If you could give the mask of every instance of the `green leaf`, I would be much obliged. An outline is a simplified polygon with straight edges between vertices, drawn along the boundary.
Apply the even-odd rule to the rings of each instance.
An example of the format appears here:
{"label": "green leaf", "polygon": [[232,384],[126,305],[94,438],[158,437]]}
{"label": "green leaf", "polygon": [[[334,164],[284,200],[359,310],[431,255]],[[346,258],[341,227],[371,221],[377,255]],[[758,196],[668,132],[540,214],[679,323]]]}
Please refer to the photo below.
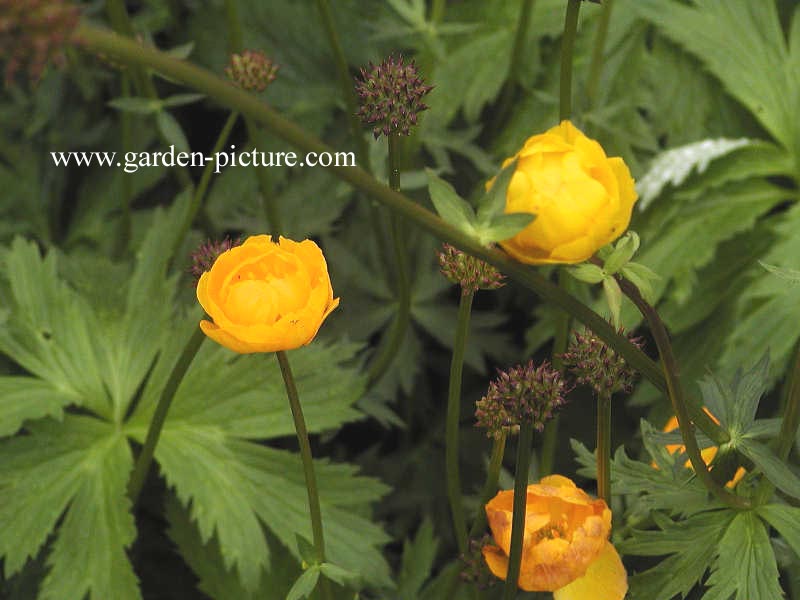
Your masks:
{"label": "green leaf", "polygon": [[778,266],[771,265],[759,260],[758,263],[768,271],[784,280],[792,283],[796,283],[800,282],[800,271],[793,269],[777,267]]}
{"label": "green leaf", "polygon": [[475,227],[476,219],[475,214],[471,206],[457,194],[451,185],[437,176],[431,169],[426,169],[429,182],[429,191],[431,199],[438,214],[447,222],[468,234],[475,235]]}
{"label": "green leaf", "polygon": [[637,12],[654,23],[668,36],[699,58],[722,83],[732,95],[742,102],[767,130],[788,149],[797,154],[797,129],[794,111],[798,98],[798,85],[800,78],[789,66],[788,50],[775,2],[771,1],[755,4],[746,0],[732,0],[727,2],[701,1],[689,6],[676,2],[665,3],[660,0],[643,0],[635,4]]}
{"label": "green leaf", "polygon": [[80,403],[80,398],[55,387],[49,382],[31,377],[17,376],[5,376],[0,378],[0,438],[16,433],[25,421],[49,416],[61,420],[64,406]]}
{"label": "green leaf", "polygon": [[792,472],[787,465],[783,462],[765,445],[751,438],[742,438],[736,445],[737,450],[752,461],[777,488],[795,498],[800,498],[800,478]]}
{"label": "green leaf", "polygon": [[93,309],[58,277],[56,253],[52,251],[43,259],[35,243],[15,238],[10,251],[4,255],[5,273],[10,283],[11,301],[6,305],[10,312],[8,318],[0,324],[0,350],[28,371],[51,384],[54,389],[74,398],[76,403],[102,416],[110,416],[110,408],[97,355],[99,326]]}
{"label": "green leaf", "polygon": [[504,214],[506,203],[507,189],[516,170],[518,160],[514,159],[509,164],[505,165],[492,183],[491,187],[482,197],[478,204],[478,209],[477,216],[479,224],[488,224],[497,216]]}
{"label": "green leaf", "polygon": [[186,137],[181,126],[175,118],[168,112],[164,110],[159,110],[156,114],[156,123],[159,130],[168,144],[173,145],[176,151],[181,152],[189,152],[190,148]]}
{"label": "green leaf", "polygon": [[629,581],[633,597],[651,600],[672,600],[677,594],[686,597],[694,586],[699,583],[714,559],[718,542],[737,513],[728,510],[704,511],[677,523],[667,519],[656,512],[652,515],[660,530],[650,531],[633,530],[631,538],[615,545],[621,553],[646,556],[672,555],[659,562],[656,566],[634,575]]}
{"label": "green leaf", "polygon": [[800,508],[778,504],[768,504],[756,508],[756,512],[774,528],[791,547],[799,558],[800,556]]}
{"label": "green leaf", "polygon": [[606,275],[602,268],[592,263],[581,263],[581,264],[567,267],[567,272],[572,276],[580,281],[592,284],[596,284],[601,282],[605,279]]}
{"label": "green leaf", "polygon": [[615,245],[608,257],[604,261],[603,270],[610,275],[614,275],[628,263],[639,248],[640,242],[638,234],[632,231],[628,231]]}
{"label": "green leaf", "polygon": [[299,534],[295,534],[295,538],[298,550],[301,560],[305,562],[308,565],[312,565],[317,564],[318,561],[316,555],[316,551],[312,543],[307,539]]}
{"label": "green leaf", "polygon": [[108,105],[121,111],[136,114],[141,114],[145,115],[158,113],[162,109],[163,105],[161,100],[138,97],[121,97],[109,101]]}
{"label": "green leaf", "polygon": [[494,216],[487,226],[478,225],[476,234],[480,242],[485,245],[490,243],[509,239],[521,231],[531,223],[537,216],[529,213],[508,213]]}
{"label": "green leaf", "polygon": [[356,585],[360,579],[360,576],[351,571],[329,562],[324,562],[319,565],[321,573],[333,581],[344,587],[351,585]]}
{"label": "green leaf", "polygon": [[6,576],[18,571],[26,559],[34,555],[55,528],[55,540],[47,560],[50,570],[43,582],[39,597],[45,599],[82,598],[89,593],[96,598],[140,599],[136,578],[125,552],[136,536],[126,488],[128,476],[132,466],[132,458],[126,438],[111,427],[94,418],[67,415],[62,424],[42,421],[30,426],[30,435],[15,438],[2,443],[0,451],[5,458],[0,465],[0,556],[4,556]]}
{"label": "green leaf", "polygon": [[639,291],[642,294],[643,298],[652,304],[656,300],[653,286],[653,282],[657,281],[660,277],[650,269],[644,265],[633,262],[628,262],[621,270],[622,276],[633,284]]}
{"label": "green leaf", "polygon": [[783,592],[778,581],[778,571],[773,550],[766,529],[753,511],[738,513],[727,529],[717,548],[718,555],[706,584],[709,588],[703,596],[704,600],[770,600],[783,597]]}
{"label": "green leaf", "polygon": [[309,597],[316,587],[321,572],[319,565],[313,565],[300,576],[290,590],[286,597],[286,600],[302,600]]}
{"label": "green leaf", "polygon": [[611,314],[612,322],[617,330],[620,326],[620,314],[622,302],[622,292],[616,280],[611,276],[606,276],[603,280],[603,288],[605,297]]}
{"label": "green leaf", "polygon": [[197,93],[185,93],[181,94],[175,94],[161,100],[161,103],[164,108],[168,108],[186,105],[189,104],[194,103],[205,98],[205,94]]}
{"label": "green leaf", "polygon": [[728,384],[712,374],[698,383],[703,397],[703,403],[720,421],[732,436],[734,445],[739,437],[749,431],[755,420],[755,416],[762,396],[769,388],[769,357],[767,353],[751,369],[744,373],[739,369]]}
{"label": "green leaf", "polygon": [[397,597],[401,600],[418,600],[420,592],[425,582],[430,576],[434,564],[438,543],[434,535],[432,522],[428,519],[424,519],[413,540],[404,541],[402,561],[398,581]]}

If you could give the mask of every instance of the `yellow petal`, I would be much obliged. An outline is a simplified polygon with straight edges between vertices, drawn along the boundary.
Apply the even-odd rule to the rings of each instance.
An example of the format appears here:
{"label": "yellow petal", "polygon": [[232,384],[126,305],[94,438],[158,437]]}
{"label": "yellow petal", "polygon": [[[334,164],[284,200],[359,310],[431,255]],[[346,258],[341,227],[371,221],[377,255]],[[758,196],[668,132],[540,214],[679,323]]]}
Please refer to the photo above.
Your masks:
{"label": "yellow petal", "polygon": [[598,556],[590,565],[585,575],[575,580],[566,586],[557,590],[553,594],[554,600],[622,600],[625,596],[628,589],[626,572],[619,556],[611,543],[607,542]]}

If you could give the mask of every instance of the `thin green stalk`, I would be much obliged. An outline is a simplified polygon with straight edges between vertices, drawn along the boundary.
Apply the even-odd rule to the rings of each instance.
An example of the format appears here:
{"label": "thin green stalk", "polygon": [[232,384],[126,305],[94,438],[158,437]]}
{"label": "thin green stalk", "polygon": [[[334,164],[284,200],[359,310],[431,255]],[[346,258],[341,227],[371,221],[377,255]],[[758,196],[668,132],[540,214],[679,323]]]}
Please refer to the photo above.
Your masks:
{"label": "thin green stalk", "polygon": [[337,72],[343,98],[345,102],[349,125],[356,147],[359,162],[365,170],[370,171],[368,150],[364,137],[361,123],[357,115],[358,103],[353,82],[332,14],[328,0],[316,0],[317,6],[333,57]]}
{"label": "thin green stalk", "polygon": [[[402,223],[397,215],[391,215],[391,235],[396,267],[398,303],[398,310],[393,324],[369,370],[368,379],[371,385],[377,382],[387,371],[393,361],[405,338],[407,329],[410,322],[411,296],[408,261],[408,255]],[[389,187],[393,192],[400,192],[399,145],[399,134],[393,133],[388,136]]]}
{"label": "thin green stalk", "polygon": [[508,74],[498,104],[492,126],[493,131],[499,129],[505,121],[513,102],[525,47],[525,41],[535,0],[523,0],[521,4],[517,27],[512,48]]}
{"label": "thin green stalk", "polygon": [[[276,204],[272,201],[273,189],[267,169],[263,167],[255,169],[261,195],[262,209],[271,234],[277,235],[282,229],[279,215]],[[238,14],[238,5],[237,0],[225,0],[226,28],[227,28],[229,53],[237,53],[243,51],[243,35]],[[245,122],[249,141],[255,148],[257,145],[257,127],[254,121],[249,117],[245,115]]]}
{"label": "thin green stalk", "polygon": [[597,94],[604,61],[604,54],[611,14],[613,8],[614,0],[605,0],[603,3],[602,11],[595,36],[586,91],[588,106],[590,107],[594,106],[597,99]]}
{"label": "thin green stalk", "polygon": [[468,542],[465,517],[463,507],[459,463],[459,433],[462,375],[463,365],[470,320],[472,301],[474,296],[474,292],[462,292],[459,305],[456,329],[450,371],[446,423],[446,469],[448,497],[452,515],[454,530],[460,554],[466,554],[468,550]]}
{"label": "thin green stalk", "polygon": [[526,511],[528,476],[532,448],[533,426],[531,422],[526,421],[521,424],[518,440],[513,503],[512,528],[508,572],[502,598],[504,600],[513,600],[517,595],[523,545]]}
{"label": "thin green stalk", "polygon": [[[291,410],[299,446],[307,490],[309,510],[311,522],[313,542],[317,561],[321,564],[325,561],[325,546],[320,503],[308,432],[304,418],[295,382],[287,356],[285,351],[277,351],[276,357],[279,364]],[[322,588],[322,594],[324,598],[332,598],[331,588],[327,579],[324,576],[321,580]]]}
{"label": "thin green stalk", "polygon": [[[117,240],[115,241],[116,249],[115,253],[117,257],[122,257],[127,249],[131,236],[132,223],[131,218],[132,181],[130,177],[122,176],[120,179],[122,211],[122,216],[120,228],[120,234]],[[129,151],[132,147],[131,114],[127,112],[122,112],[120,116],[121,122],[121,145],[123,152]],[[123,73],[122,77],[121,90],[122,97],[130,97],[131,88],[131,80],[129,75]]]}
{"label": "thin green stalk", "polygon": [[446,10],[446,0],[433,0],[430,16],[430,21],[434,24],[438,24],[443,21]]}
{"label": "thin green stalk", "polygon": [[480,499],[479,509],[474,522],[468,533],[469,538],[475,537],[484,530],[487,524],[486,516],[484,508],[490,499],[496,494],[498,487],[499,476],[506,448],[507,433],[503,431],[500,436],[494,439],[485,483],[481,492]]}
{"label": "thin green stalk", "polygon": [[597,396],[597,442],[596,453],[597,475],[598,497],[602,498],[609,507],[611,502],[611,483],[610,479],[611,457],[611,415],[612,407],[610,394],[605,393]]}
{"label": "thin green stalk", "polygon": [[151,420],[143,446],[139,454],[128,485],[128,495],[134,507],[138,500],[148,472],[153,459],[156,447],[172,401],[179,386],[190,365],[206,337],[202,330],[198,327],[190,338],[173,368],[160,396]]}
{"label": "thin green stalk", "polygon": [[[210,160],[204,167],[201,177],[192,197],[192,204],[181,227],[180,235],[176,239],[172,254],[174,255],[183,242],[194,220],[201,208],[212,177],[215,166],[214,162]],[[220,132],[212,149],[212,156],[216,155],[226,143],[235,124],[239,116],[238,111],[233,111],[229,115],[223,127]]]}
{"label": "thin green stalk", "polygon": [[680,431],[685,448],[693,469],[704,485],[711,492],[721,501],[729,506],[739,509],[747,509],[752,507],[752,502],[748,499],[731,493],[713,479],[703,458],[694,433],[694,425],[684,395],[679,375],[679,370],[665,326],[655,309],[644,300],[636,287],[626,280],[617,278],[623,292],[630,298],[647,321],[660,355],[667,386],[668,395],[677,418]]}
{"label": "thin green stalk", "polygon": [[568,0],[566,12],[564,30],[562,38],[561,54],[559,117],[560,121],[570,118],[572,113],[572,76],[574,44],[576,36],[581,0]]}
{"label": "thin green stalk", "polygon": [[[638,348],[618,332],[601,316],[574,297],[565,293],[535,270],[512,259],[500,250],[485,247],[474,238],[451,225],[417,203],[383,184],[359,167],[331,166],[330,172],[429,233],[494,266],[512,280],[536,293],[542,300],[555,304],[583,323],[663,392],[667,389],[665,377],[658,366]],[[158,71],[204,94],[222,104],[254,119],[275,135],[304,152],[334,152],[332,149],[255,97],[237,88],[211,72],[152,48],[142,46],[111,32],[84,22],[76,30],[76,38],[88,51],[105,54],[123,64],[145,66]]]}

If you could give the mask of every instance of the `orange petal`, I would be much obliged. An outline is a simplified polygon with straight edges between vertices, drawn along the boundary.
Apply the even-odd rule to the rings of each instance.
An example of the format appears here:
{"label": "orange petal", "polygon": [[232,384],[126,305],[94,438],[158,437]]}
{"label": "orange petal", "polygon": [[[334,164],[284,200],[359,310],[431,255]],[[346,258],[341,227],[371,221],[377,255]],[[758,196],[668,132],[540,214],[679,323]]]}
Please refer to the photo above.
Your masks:
{"label": "orange petal", "polygon": [[596,560],[591,563],[585,575],[575,580],[566,586],[557,590],[553,594],[554,600],[622,600],[626,595],[628,588],[626,571],[617,552],[611,543],[607,542]]}

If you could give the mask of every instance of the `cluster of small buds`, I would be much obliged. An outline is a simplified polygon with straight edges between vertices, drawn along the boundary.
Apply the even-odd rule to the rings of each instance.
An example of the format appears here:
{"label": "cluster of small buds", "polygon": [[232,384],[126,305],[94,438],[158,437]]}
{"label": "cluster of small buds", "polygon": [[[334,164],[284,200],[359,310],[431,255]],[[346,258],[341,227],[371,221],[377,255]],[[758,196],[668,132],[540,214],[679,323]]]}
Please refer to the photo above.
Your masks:
{"label": "cluster of small buds", "polygon": [[466,295],[481,290],[487,290],[496,289],[504,285],[503,276],[497,269],[487,263],[460,250],[449,244],[445,243],[438,257],[441,273],[450,281],[461,286],[462,294]]}
{"label": "cluster of small buds", "polygon": [[423,97],[431,91],[432,86],[425,85],[414,62],[404,64],[402,56],[397,57],[391,56],[378,65],[369,64],[367,69],[361,68],[361,79],[356,84],[356,91],[360,98],[361,105],[357,113],[364,123],[373,126],[373,133],[376,139],[382,134],[388,136],[393,133],[409,135],[411,126],[416,125],[419,113],[429,108],[422,101]]}
{"label": "cluster of small buds", "polygon": [[482,556],[482,550],[483,546],[493,543],[491,536],[487,534],[478,539],[471,539],[469,542],[469,549],[467,553],[460,556],[460,560],[464,563],[464,567],[460,573],[460,576],[463,581],[474,584],[479,590],[484,590],[495,584],[498,580],[489,570]]}
{"label": "cluster of small buds", "polygon": [[[575,332],[574,337],[567,351],[562,356],[563,363],[574,375],[578,383],[591,387],[597,395],[612,395],[618,392],[630,393],[635,376],[635,372],[620,355],[602,341],[587,330],[583,333]],[[642,344],[642,339],[629,336],[630,341],[639,348]]]}
{"label": "cluster of small buds", "polygon": [[199,246],[191,255],[192,263],[188,271],[193,275],[195,286],[203,273],[210,270],[217,258],[223,253],[241,244],[241,238],[233,239],[227,237],[221,241],[215,241],[209,240]]}
{"label": "cluster of small buds", "polygon": [[514,367],[507,371],[500,371],[496,379],[490,382],[487,394],[480,400],[476,402],[476,418],[478,426],[486,429],[489,437],[498,438],[503,432],[516,433],[522,423],[531,423],[536,430],[541,431],[556,409],[565,403],[566,386],[559,372],[551,367],[550,363],[545,361],[537,368],[531,359],[527,364]]}
{"label": "cluster of small buds", "polygon": [[19,71],[26,69],[31,82],[38,82],[48,62],[58,65],[63,65],[65,61],[64,51],[79,20],[79,7],[68,0],[0,0],[0,56],[5,57],[5,85],[10,85]]}
{"label": "cluster of small buds", "polygon": [[228,65],[225,69],[225,75],[243,90],[261,92],[265,90],[270,83],[275,80],[279,67],[261,51],[245,50],[240,53],[232,54]]}

